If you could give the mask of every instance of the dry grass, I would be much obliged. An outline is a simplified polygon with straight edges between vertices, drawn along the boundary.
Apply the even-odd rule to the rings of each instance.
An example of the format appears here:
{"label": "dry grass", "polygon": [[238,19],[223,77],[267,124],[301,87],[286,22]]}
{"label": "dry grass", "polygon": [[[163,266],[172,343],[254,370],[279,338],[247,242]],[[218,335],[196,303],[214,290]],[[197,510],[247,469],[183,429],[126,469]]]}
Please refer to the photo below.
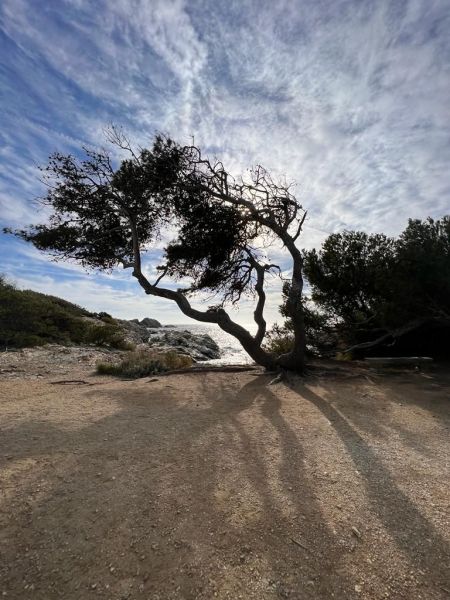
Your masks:
{"label": "dry grass", "polygon": [[97,373],[104,375],[112,375],[120,377],[133,378],[139,378],[173,370],[192,366],[193,362],[189,356],[179,354],[173,351],[160,353],[149,350],[130,351],[120,362],[101,362],[97,363]]}

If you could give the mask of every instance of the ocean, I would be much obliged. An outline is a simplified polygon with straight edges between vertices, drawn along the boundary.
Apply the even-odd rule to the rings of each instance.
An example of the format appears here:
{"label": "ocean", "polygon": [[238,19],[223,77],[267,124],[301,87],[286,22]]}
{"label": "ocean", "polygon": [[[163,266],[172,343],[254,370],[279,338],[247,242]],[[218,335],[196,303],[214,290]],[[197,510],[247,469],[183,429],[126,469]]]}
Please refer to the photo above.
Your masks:
{"label": "ocean", "polygon": [[222,354],[221,358],[205,361],[201,364],[227,365],[240,364],[250,364],[254,362],[243,349],[239,342],[232,336],[228,334],[215,325],[191,324],[182,324],[169,327],[179,331],[187,330],[195,334],[208,334],[218,345]]}

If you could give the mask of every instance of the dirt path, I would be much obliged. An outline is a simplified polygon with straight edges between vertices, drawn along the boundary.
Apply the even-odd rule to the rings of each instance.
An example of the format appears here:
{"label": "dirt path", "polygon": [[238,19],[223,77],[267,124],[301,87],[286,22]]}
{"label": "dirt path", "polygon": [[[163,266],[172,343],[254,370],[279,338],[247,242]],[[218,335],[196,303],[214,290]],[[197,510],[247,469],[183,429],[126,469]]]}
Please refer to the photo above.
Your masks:
{"label": "dirt path", "polygon": [[445,568],[449,564],[448,507],[449,376],[442,374],[377,377],[320,377],[268,386],[269,376],[250,373],[175,375],[154,381],[122,382],[74,372],[69,379],[86,379],[90,384],[51,385],[51,376],[35,380],[5,379],[0,384],[0,596],[9,599],[198,599],[403,599],[450,599],[450,583]]}

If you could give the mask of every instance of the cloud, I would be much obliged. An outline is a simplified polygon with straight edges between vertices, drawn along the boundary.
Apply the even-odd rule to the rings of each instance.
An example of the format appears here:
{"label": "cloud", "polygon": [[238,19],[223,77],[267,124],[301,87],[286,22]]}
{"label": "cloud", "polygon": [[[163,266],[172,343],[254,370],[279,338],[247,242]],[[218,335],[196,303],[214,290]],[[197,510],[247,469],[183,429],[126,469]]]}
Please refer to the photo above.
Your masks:
{"label": "cloud", "polygon": [[[231,0],[223,5],[209,0],[190,1],[100,0],[94,5],[86,0],[51,1],[38,11],[31,0],[3,0],[0,10],[0,80],[3,110],[0,116],[0,222],[17,226],[35,219],[34,195],[41,193],[36,169],[54,149],[76,153],[82,144],[102,144],[102,129],[110,120],[124,125],[132,138],[144,145],[156,130],[166,131],[183,143],[191,139],[219,158],[236,174],[257,162],[297,183],[297,194],[310,213],[301,245],[317,246],[328,233],[349,227],[396,234],[404,228],[408,217],[440,216],[450,210],[450,122],[447,103],[450,86],[450,7],[447,0],[383,0],[379,2],[295,0],[281,0],[277,3]],[[46,273],[46,263],[34,255],[27,258],[39,273]],[[120,287],[128,272],[110,276],[108,285]],[[287,268],[280,249],[272,254]],[[7,261],[15,258],[9,250]],[[14,253],[19,247],[8,244]],[[106,285],[100,276],[97,285]]]}

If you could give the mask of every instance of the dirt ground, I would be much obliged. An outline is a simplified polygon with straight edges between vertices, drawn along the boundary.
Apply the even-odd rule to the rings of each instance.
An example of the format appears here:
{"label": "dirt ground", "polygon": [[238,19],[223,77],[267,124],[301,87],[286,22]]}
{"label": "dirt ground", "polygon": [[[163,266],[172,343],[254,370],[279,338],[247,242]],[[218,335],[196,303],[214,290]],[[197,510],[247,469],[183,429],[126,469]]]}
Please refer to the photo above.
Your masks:
{"label": "dirt ground", "polygon": [[450,599],[449,565],[448,486],[450,371],[383,375],[364,372],[322,373],[269,386],[270,376],[258,372],[176,375],[130,382],[90,375],[87,366],[81,366],[63,377],[88,382],[63,384],[50,372],[26,378],[4,376],[0,383],[0,596],[9,599],[226,599],[424,599]]}

